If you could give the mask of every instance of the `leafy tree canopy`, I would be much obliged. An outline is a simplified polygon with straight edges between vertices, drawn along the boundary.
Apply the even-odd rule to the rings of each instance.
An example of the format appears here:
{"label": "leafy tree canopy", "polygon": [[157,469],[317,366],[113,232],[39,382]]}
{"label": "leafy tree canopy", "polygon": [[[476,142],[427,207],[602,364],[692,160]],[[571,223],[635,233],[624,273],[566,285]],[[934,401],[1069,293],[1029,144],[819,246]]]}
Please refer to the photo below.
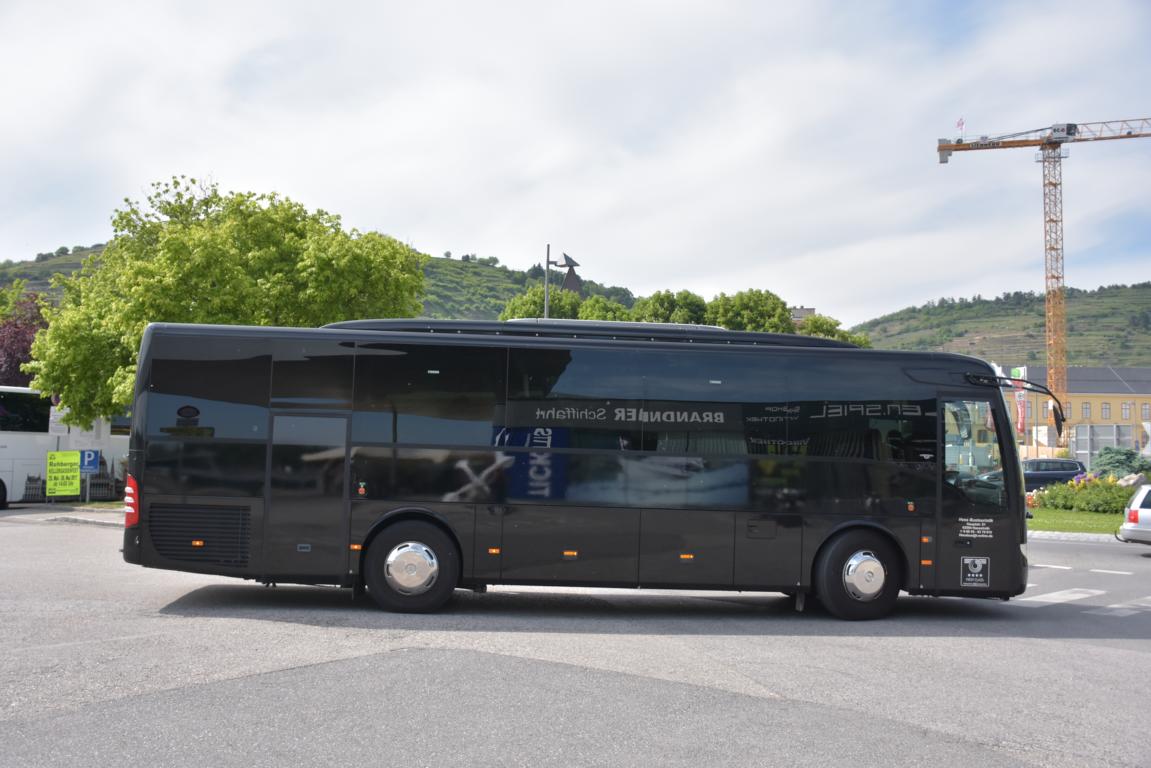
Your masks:
{"label": "leafy tree canopy", "polygon": [[1121,478],[1129,474],[1140,473],[1151,473],[1151,461],[1139,454],[1136,450],[1112,447],[1104,447],[1092,461],[1092,471],[1101,475],[1114,475]]}
{"label": "leafy tree canopy", "polygon": [[632,308],[632,319],[639,322],[650,322],[692,324],[702,324],[706,322],[707,304],[703,298],[687,290],[682,290],[677,293],[666,290],[654,292],[650,297],[638,299]]}
{"label": "leafy tree canopy", "polygon": [[754,289],[749,289],[730,296],[721,293],[707,305],[706,322],[732,330],[757,331],[783,333],[795,333],[795,327],[786,303],[773,292]]}
{"label": "leafy tree canopy", "polygon": [[6,318],[10,316],[20,302],[25,298],[26,281],[19,279],[13,281],[11,285],[7,287],[0,287],[0,318]]}
{"label": "leafy tree canopy", "polygon": [[866,334],[854,334],[841,328],[839,321],[827,316],[814,314],[802,319],[797,328],[797,332],[804,335],[827,338],[852,343],[862,347],[868,348],[872,345]]}
{"label": "leafy tree canopy", "polygon": [[32,387],[57,394],[70,409],[70,421],[81,425],[122,412],[131,403],[137,353],[145,325],[156,321],[294,326],[315,326],[342,319],[417,315],[421,308],[424,257],[389,236],[342,229],[339,217],[320,210],[313,212],[278,194],[220,193],[216,186],[181,177],[155,184],[144,206],[130,200],[113,217],[115,238],[99,256],[88,258],[79,272],[54,281],[62,293],[59,307],[47,309],[49,327],[37,335],[26,370],[34,375]]}
{"label": "leafy tree canopy", "polygon": [[[510,299],[499,316],[500,321],[518,318],[544,318],[544,290],[542,285],[533,286],[523,293]],[[577,293],[557,288],[549,289],[548,302],[548,314],[550,318],[567,319],[578,319],[582,299]]]}
{"label": "leafy tree canopy", "polygon": [[584,320],[596,320],[627,321],[631,319],[630,311],[623,304],[608,299],[602,296],[591,296],[580,304],[578,318]]}

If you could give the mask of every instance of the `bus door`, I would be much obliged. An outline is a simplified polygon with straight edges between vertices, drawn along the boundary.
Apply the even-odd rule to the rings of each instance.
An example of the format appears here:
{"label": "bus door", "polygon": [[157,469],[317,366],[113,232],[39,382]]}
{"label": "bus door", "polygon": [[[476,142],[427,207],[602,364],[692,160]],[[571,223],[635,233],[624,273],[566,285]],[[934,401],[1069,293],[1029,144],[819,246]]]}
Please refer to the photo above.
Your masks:
{"label": "bus door", "polygon": [[344,416],[274,413],[269,478],[269,502],[265,519],[264,560],[266,572],[284,578],[316,579],[318,583],[339,583],[347,572],[349,508],[348,495],[348,419]]}
{"label": "bus door", "polygon": [[936,589],[950,592],[958,590],[974,596],[981,592],[1011,592],[1019,577],[1018,525],[1012,520],[999,441],[1004,438],[996,429],[995,411],[989,399],[945,399],[941,402],[942,432],[944,455],[939,463],[942,469],[941,498],[936,551]]}

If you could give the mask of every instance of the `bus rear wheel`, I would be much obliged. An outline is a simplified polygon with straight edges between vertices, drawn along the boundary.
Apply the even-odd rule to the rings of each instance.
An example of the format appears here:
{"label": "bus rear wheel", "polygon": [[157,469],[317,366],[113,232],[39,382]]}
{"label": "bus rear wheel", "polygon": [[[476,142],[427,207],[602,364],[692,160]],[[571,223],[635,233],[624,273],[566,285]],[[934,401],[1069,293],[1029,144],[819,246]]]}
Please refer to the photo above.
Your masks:
{"label": "bus rear wheel", "polygon": [[390,525],[379,534],[369,547],[364,563],[364,580],[370,595],[381,608],[394,612],[423,613],[435,611],[444,605],[451,597],[459,579],[460,558],[453,541],[439,528],[427,522],[408,520]]}
{"label": "bus rear wheel", "polygon": [[839,535],[824,547],[816,560],[814,578],[819,600],[832,615],[844,620],[871,620],[886,616],[893,610],[900,588],[900,568],[896,549],[883,535],[867,530],[851,530]]}

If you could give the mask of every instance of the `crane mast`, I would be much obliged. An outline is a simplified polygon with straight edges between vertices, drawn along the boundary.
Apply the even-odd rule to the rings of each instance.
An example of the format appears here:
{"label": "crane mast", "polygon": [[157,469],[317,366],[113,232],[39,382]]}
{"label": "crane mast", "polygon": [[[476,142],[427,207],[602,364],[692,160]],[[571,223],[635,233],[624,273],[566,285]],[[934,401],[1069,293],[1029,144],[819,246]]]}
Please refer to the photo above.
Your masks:
{"label": "crane mast", "polygon": [[[974,141],[939,139],[937,148],[941,165],[947,163],[954,152],[1027,147],[1039,147],[1043,171],[1043,198],[1045,265],[1045,311],[1047,371],[1047,387],[1061,402],[1065,401],[1067,392],[1066,325],[1062,208],[1062,180],[1061,161],[1065,154],[1065,144],[1082,142],[1151,137],[1151,118],[1087,123],[1058,123],[1049,127],[991,137],[983,136]],[[1054,409],[1048,412],[1048,423],[1054,426]]]}

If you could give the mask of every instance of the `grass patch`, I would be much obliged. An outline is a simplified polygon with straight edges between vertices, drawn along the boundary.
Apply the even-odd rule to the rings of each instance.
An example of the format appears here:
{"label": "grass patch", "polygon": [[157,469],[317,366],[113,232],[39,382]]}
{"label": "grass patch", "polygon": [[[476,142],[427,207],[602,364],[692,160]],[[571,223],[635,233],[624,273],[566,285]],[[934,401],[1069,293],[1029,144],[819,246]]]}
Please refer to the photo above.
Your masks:
{"label": "grass patch", "polygon": [[1040,507],[1031,509],[1034,516],[1028,523],[1029,529],[1035,531],[1074,532],[1112,534],[1116,531],[1123,521],[1123,513],[1095,513]]}

